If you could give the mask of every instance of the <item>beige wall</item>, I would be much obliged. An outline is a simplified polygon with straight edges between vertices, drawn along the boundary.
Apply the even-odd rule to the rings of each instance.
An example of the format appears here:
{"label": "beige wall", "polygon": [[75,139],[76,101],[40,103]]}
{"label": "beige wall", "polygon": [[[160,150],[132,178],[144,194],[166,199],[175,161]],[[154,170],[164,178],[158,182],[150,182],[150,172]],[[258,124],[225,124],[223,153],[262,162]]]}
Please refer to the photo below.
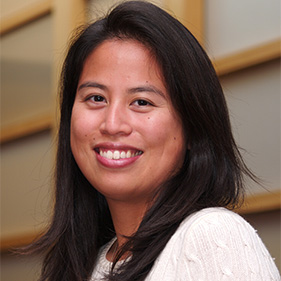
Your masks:
{"label": "beige wall", "polygon": [[2,253],[1,256],[1,271],[0,280],[3,281],[37,281],[40,273],[40,258],[36,257],[17,257],[6,253]]}
{"label": "beige wall", "polygon": [[222,0],[205,0],[205,33],[206,49],[211,57],[217,57],[224,56],[228,54],[252,47],[261,43],[265,43],[281,37],[280,36],[280,1],[276,0],[246,0],[232,0],[228,1]]}
{"label": "beige wall", "polygon": [[[240,147],[244,149],[242,151],[245,161],[251,169],[263,182],[265,188],[272,191],[276,190],[280,188],[280,76],[280,60],[275,60],[225,76],[221,77],[221,80],[230,111],[231,119],[235,137]],[[267,192],[267,191],[259,185],[248,182],[247,191],[248,195]]]}

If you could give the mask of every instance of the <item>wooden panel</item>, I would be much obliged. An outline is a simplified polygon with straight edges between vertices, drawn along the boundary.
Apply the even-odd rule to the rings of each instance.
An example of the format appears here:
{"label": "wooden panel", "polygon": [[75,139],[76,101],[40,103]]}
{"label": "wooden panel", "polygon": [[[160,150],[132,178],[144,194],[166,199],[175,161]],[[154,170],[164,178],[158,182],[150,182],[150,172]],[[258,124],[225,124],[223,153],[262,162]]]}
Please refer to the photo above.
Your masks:
{"label": "wooden panel", "polygon": [[281,57],[281,39],[278,40],[257,46],[225,57],[217,59],[213,61],[217,74],[220,76],[227,74],[253,66],[259,64]]}
{"label": "wooden panel", "polygon": [[1,129],[0,142],[2,144],[11,141],[37,133],[42,131],[51,129],[54,119],[51,113],[49,114],[43,114],[34,119],[30,120],[23,121],[13,125],[10,125]]}
{"label": "wooden panel", "polygon": [[1,238],[1,252],[6,252],[14,248],[18,248],[32,243],[35,239],[39,237],[39,233],[33,232],[30,233],[20,234],[12,236]]}
{"label": "wooden panel", "polygon": [[66,46],[67,46],[73,32],[77,27],[85,23],[86,17],[85,11],[86,7],[86,0],[79,0],[81,1],[73,0],[54,0],[54,14],[55,20],[54,24],[55,28],[54,32],[55,40],[55,48],[61,53],[57,54],[61,56],[63,55],[62,51],[64,51]]}
{"label": "wooden panel", "polygon": [[243,214],[251,214],[264,212],[268,211],[277,210],[281,208],[281,191],[277,191],[275,192],[274,192],[259,194],[247,197],[244,204],[243,205],[238,211],[238,213]]}
{"label": "wooden panel", "polygon": [[166,6],[168,11],[170,10],[173,16],[174,16],[184,24],[193,34],[199,41],[202,45],[203,44],[204,28],[204,16],[203,11],[204,13],[203,4],[203,0],[165,0],[164,2],[164,6]]}
{"label": "wooden panel", "polygon": [[[54,2],[54,47],[56,51],[54,55],[53,78],[53,83],[54,87],[53,91],[53,95],[57,96],[57,91],[59,82],[61,69],[64,58],[66,54],[68,44],[77,27],[85,24],[86,20],[86,4],[87,0],[53,0]],[[52,124],[56,127],[57,122]],[[59,105],[54,105],[55,107]]]}
{"label": "wooden panel", "polygon": [[41,17],[50,13],[51,13],[52,9],[52,1],[50,0],[41,0],[37,2],[28,6],[27,7],[15,12],[10,15],[2,17],[1,20],[0,31],[0,35],[3,35],[14,30],[15,29],[24,25]]}
{"label": "wooden panel", "polygon": [[187,26],[193,34],[199,41],[203,46],[204,44],[203,40],[204,36],[204,14],[203,16],[204,9],[203,4],[203,0],[198,0],[192,1],[188,0],[190,1],[185,1],[186,5],[185,14],[186,12],[186,18],[189,23]]}

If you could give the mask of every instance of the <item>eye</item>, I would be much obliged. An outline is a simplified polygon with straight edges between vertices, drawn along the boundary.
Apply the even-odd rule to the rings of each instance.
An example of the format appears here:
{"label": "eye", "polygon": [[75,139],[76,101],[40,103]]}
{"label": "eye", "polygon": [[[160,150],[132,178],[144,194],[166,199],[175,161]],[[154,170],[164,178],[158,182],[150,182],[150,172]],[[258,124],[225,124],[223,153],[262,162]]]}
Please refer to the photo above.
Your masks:
{"label": "eye", "polygon": [[136,100],[131,104],[138,106],[152,106],[153,104],[146,100],[140,99]]}
{"label": "eye", "polygon": [[89,94],[84,100],[84,101],[89,107],[94,108],[101,108],[105,106],[107,102],[106,98],[102,95],[94,94]]}
{"label": "eye", "polygon": [[102,96],[98,95],[95,95],[88,98],[88,100],[95,102],[104,102],[105,100],[106,99]]}

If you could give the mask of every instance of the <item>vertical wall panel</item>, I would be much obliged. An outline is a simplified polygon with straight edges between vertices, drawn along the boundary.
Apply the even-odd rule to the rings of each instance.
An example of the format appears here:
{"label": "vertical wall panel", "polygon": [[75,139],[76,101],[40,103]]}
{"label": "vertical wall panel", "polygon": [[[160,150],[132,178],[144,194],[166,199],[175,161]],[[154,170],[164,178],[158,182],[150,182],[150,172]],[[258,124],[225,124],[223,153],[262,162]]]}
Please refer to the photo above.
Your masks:
{"label": "vertical wall panel", "polygon": [[6,16],[23,8],[25,8],[39,1],[37,0],[24,0],[26,1],[18,0],[1,0],[1,16]]}

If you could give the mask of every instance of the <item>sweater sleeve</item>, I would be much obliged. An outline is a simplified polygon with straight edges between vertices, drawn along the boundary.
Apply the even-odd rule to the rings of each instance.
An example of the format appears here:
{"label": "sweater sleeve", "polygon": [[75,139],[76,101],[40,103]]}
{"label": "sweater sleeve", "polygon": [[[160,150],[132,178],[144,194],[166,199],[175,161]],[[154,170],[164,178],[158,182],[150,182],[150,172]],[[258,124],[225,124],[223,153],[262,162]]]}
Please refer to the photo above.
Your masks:
{"label": "sweater sleeve", "polygon": [[266,248],[254,229],[243,218],[236,214],[227,210],[208,213],[194,221],[187,231],[182,231],[179,239],[183,241],[178,267],[180,265],[179,272],[186,274],[186,279],[182,276],[181,280],[243,280],[261,281],[280,280],[280,276],[275,264]]}

